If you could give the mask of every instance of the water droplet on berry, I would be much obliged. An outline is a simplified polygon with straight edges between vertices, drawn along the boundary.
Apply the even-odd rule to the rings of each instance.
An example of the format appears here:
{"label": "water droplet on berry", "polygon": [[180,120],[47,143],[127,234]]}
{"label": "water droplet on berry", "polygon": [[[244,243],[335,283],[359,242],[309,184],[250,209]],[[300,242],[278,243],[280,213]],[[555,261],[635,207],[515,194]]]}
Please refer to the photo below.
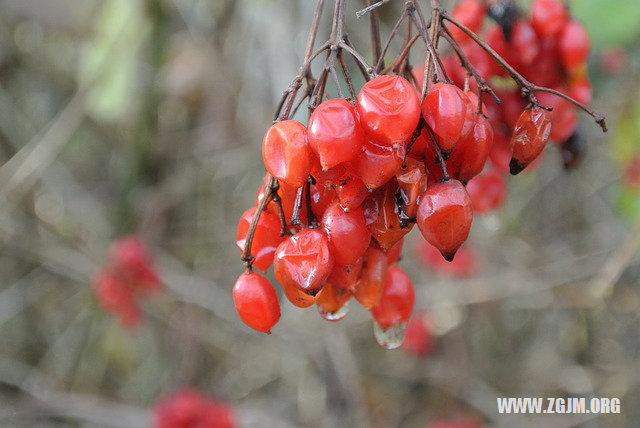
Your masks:
{"label": "water droplet on berry", "polygon": [[323,318],[328,321],[336,322],[341,320],[345,318],[349,311],[349,302],[347,301],[341,308],[334,312],[328,311],[318,304],[317,307],[318,311]]}
{"label": "water droplet on berry", "polygon": [[401,346],[403,342],[405,334],[406,328],[406,323],[400,323],[396,325],[390,327],[386,329],[382,328],[378,323],[374,321],[374,334],[377,341],[379,345],[386,349],[395,349]]}

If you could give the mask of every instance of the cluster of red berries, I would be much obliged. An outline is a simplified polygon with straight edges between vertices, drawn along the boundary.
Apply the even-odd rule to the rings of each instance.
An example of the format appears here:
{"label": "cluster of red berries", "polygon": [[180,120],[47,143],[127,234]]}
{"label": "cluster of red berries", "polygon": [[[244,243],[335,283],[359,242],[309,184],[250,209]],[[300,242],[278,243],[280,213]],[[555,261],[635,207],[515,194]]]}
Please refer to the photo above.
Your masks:
{"label": "cluster of red berries", "polygon": [[155,428],[232,428],[235,426],[233,409],[230,405],[224,402],[204,396],[198,390],[191,388],[183,388],[172,395],[162,400],[155,406],[153,414]]}
{"label": "cluster of red berries", "polygon": [[[532,4],[528,20],[518,11],[498,24],[483,29],[485,9],[479,0],[464,0],[453,10],[453,16],[476,32],[482,34],[488,45],[530,82],[565,93],[585,105],[591,104],[592,91],[586,65],[590,50],[590,41],[588,33],[581,23],[571,18],[562,0],[535,0]],[[491,99],[487,99],[486,106],[489,119],[493,126],[495,143],[490,156],[497,171],[503,172],[510,169],[513,174],[517,174],[538,158],[544,147],[545,136],[567,151],[575,150],[575,141],[570,138],[576,131],[578,123],[576,108],[567,100],[551,93],[539,92],[535,94],[539,103],[554,110],[546,111],[536,107],[523,111],[525,101],[518,86],[502,79],[502,83],[512,84],[496,91],[502,102],[499,106]],[[479,46],[457,28],[450,28],[452,35],[485,80],[495,82],[507,76],[507,72],[501,67]],[[443,61],[450,75],[458,85],[462,85],[465,78],[465,71],[453,56],[445,57]],[[475,90],[476,82],[471,78],[470,87]]]}
{"label": "cluster of red berries", "polygon": [[[410,279],[397,263],[404,237],[416,223],[427,243],[436,249],[449,262],[469,235],[474,211],[484,213],[501,205],[505,197],[504,170],[517,174],[537,159],[549,139],[564,141],[576,129],[575,109],[561,98],[539,94],[540,103],[554,107],[551,114],[533,102],[526,106],[518,89],[501,91],[502,105],[479,102],[475,81],[467,89],[459,64],[445,61],[455,83],[436,82],[421,102],[415,87],[399,75],[381,75],[364,84],[353,103],[341,98],[324,101],[312,112],[307,126],[295,120],[280,120],[267,130],[261,147],[267,175],[256,197],[256,206],[243,213],[237,229],[237,243],[243,255],[258,208],[263,207],[255,226],[246,272],[240,276],[232,290],[235,307],[244,322],[258,331],[269,332],[281,315],[275,290],[267,278],[251,269],[252,265],[264,271],[273,263],[276,277],[289,301],[297,307],[316,305],[325,319],[340,320],[346,313],[346,303],[352,296],[373,314],[378,340],[385,346],[399,346],[414,303],[414,290]],[[580,24],[569,20],[565,7],[557,0],[536,0],[530,22],[520,18],[508,38],[498,26],[486,35],[495,49],[506,56],[534,82],[558,87],[569,82],[568,91],[587,103],[590,92],[584,66],[589,47]],[[475,66],[483,69],[487,79],[502,76],[488,55],[464,33],[451,31]],[[479,0],[465,0],[457,6],[452,15],[476,32],[482,29],[486,9]],[[483,173],[488,158],[494,166]]]}
{"label": "cluster of red berries", "polygon": [[108,259],[104,266],[96,273],[92,281],[95,294],[104,309],[119,318],[124,327],[133,327],[138,325],[141,319],[141,312],[137,302],[139,297],[148,295],[163,288],[151,259],[144,244],[138,236],[127,236],[118,239],[111,246]]}

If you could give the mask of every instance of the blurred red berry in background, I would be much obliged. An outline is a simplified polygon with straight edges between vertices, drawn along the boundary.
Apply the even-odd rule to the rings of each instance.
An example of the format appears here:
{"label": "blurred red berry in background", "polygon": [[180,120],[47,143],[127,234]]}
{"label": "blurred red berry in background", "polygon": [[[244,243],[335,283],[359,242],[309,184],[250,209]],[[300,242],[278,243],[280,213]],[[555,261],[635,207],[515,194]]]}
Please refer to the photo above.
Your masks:
{"label": "blurred red berry in background", "polygon": [[233,409],[229,404],[203,395],[195,389],[191,388],[183,388],[172,395],[158,402],[154,408],[153,413],[153,426],[156,428],[232,428],[235,426]]}

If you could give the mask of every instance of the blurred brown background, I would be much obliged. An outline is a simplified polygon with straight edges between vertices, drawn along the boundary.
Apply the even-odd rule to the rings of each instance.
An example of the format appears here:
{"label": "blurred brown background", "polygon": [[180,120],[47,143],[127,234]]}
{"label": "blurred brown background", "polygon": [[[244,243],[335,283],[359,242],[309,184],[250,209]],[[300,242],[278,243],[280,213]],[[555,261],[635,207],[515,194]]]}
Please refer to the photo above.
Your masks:
{"label": "blurred brown background", "polygon": [[[248,330],[236,315],[229,292],[242,266],[234,240],[237,219],[252,202],[264,175],[259,146],[279,98],[300,66],[313,9],[311,0],[0,0],[0,409],[0,426],[148,426],[150,406],[159,398],[186,384],[234,404],[239,427],[421,427],[437,419],[470,417],[498,427],[632,427],[640,425],[640,260],[636,252],[640,243],[640,198],[622,179],[625,162],[640,149],[638,141],[638,6],[627,1],[575,1],[572,9],[592,31],[594,50],[590,64],[597,110],[606,113],[611,131],[605,135],[584,115],[580,122],[589,144],[583,166],[569,174],[563,171],[556,147],[549,147],[543,164],[535,172],[510,179],[508,201],[501,211],[475,219],[470,242],[480,256],[480,272],[465,280],[434,274],[416,261],[412,236],[406,243],[402,265],[410,272],[417,289],[416,308],[429,311],[438,337],[435,352],[426,359],[380,348],[373,337],[370,316],[356,304],[342,323],[326,323],[313,308],[301,310],[282,300],[282,318],[270,337]],[[115,236],[137,232],[147,240],[168,290],[143,303],[145,322],[129,332],[97,305],[89,282]],[[621,397],[621,415],[497,416],[496,396],[562,396]],[[368,20],[354,18],[364,2],[350,1],[347,28],[354,45],[368,55]],[[601,53],[614,46],[625,48],[629,65],[617,74],[608,73],[600,63]],[[381,8],[383,38],[388,34],[402,6],[399,0]],[[330,12],[325,15],[318,40],[328,35]]]}

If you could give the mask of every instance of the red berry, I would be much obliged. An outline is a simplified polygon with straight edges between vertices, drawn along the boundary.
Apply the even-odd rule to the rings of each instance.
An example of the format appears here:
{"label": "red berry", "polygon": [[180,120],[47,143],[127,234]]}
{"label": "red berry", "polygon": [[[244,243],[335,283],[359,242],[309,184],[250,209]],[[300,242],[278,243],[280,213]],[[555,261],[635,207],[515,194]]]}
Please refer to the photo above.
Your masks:
{"label": "red berry", "polygon": [[[311,297],[311,304],[326,281],[333,267],[333,258],[329,248],[329,242],[324,232],[316,229],[304,229],[296,234],[285,239],[277,248],[274,260],[274,269],[276,277],[285,289],[296,291],[296,293],[287,293],[287,297],[304,294]],[[291,303],[308,303],[308,301],[303,302],[297,299]]]}
{"label": "red berry", "polygon": [[590,50],[590,41],[589,34],[580,22],[574,20],[569,22],[563,29],[560,35],[559,42],[559,51],[563,65],[568,69],[574,69],[584,64],[588,58]]}
{"label": "red berry", "polygon": [[327,280],[327,282],[332,284],[339,288],[350,289],[354,288],[363,267],[363,259],[362,257],[351,264],[345,265],[334,264],[332,271]]}
{"label": "red berry", "polygon": [[[475,0],[463,0],[456,5],[452,11],[452,16],[461,23],[469,28],[474,32],[478,32],[481,28],[487,11],[481,1]],[[447,27],[456,41],[460,43],[470,40],[468,36],[461,30],[452,24],[447,24]]]}
{"label": "red berry", "polygon": [[560,0],[534,0],[534,1],[531,7],[531,22],[537,33],[542,36],[556,36],[565,26],[568,20],[568,13],[562,1]]}
{"label": "red berry", "polygon": [[362,207],[358,207],[346,213],[338,203],[334,203],[327,210],[322,218],[322,224],[327,235],[335,263],[345,265],[350,265],[357,261],[362,256],[369,245],[371,239],[371,235],[366,226],[364,214]]}
{"label": "red berry", "polygon": [[401,256],[404,240],[402,237],[400,240],[396,242],[393,246],[386,251],[386,254],[388,258],[388,263],[389,265],[397,262]]}
{"label": "red berry", "polygon": [[341,207],[347,212],[359,207],[369,194],[369,192],[358,173],[357,173],[351,168],[345,168],[343,175],[340,176],[333,186],[337,195]]}
{"label": "red berry", "polygon": [[499,208],[503,205],[506,197],[507,189],[505,180],[502,174],[495,171],[489,171],[475,177],[467,183],[466,188],[471,199],[474,213],[484,214]]}
{"label": "red berry", "polygon": [[247,325],[256,330],[269,333],[271,329],[278,321],[280,317],[280,308],[275,290],[267,278],[256,272],[248,272],[240,275],[233,288],[232,292],[234,305],[240,317]]}
{"label": "red berry", "polygon": [[379,249],[374,247],[369,247],[365,253],[364,258],[364,262],[361,274],[356,284],[355,289],[354,296],[365,308],[370,309],[379,301],[385,283],[388,264],[388,258],[386,254]]}
{"label": "red berry", "polygon": [[[345,305],[352,295],[351,291],[347,289],[338,287],[330,283],[327,283],[320,292],[317,299],[316,304],[328,313],[336,313]],[[337,322],[339,319],[335,319]]]}
{"label": "red berry", "polygon": [[388,182],[396,173],[402,164],[405,152],[403,143],[395,147],[379,145],[370,142],[366,142],[362,151],[353,163],[354,170],[359,174],[365,185],[370,189],[374,189],[382,186]]}
{"label": "red berry", "polygon": [[398,182],[394,179],[381,188],[375,190],[363,203],[364,213],[366,221],[367,227],[373,237],[383,250],[388,250],[413,228],[413,222],[405,227],[401,226],[399,218],[400,212],[396,199],[396,193],[398,189]]}
{"label": "red berry", "polygon": [[[273,261],[276,248],[282,241],[280,219],[270,211],[266,210],[261,213],[252,242],[251,251],[251,255],[255,258],[253,265],[262,271],[266,271]],[[244,251],[245,241],[252,221],[256,211],[257,207],[252,207],[243,213],[237,226],[236,241],[237,245],[241,252]]]}
{"label": "red berry", "polygon": [[406,167],[400,169],[396,176],[399,187],[398,199],[400,206],[400,218],[405,221],[416,218],[417,206],[418,198],[425,192],[427,183],[427,177],[426,168],[424,162],[411,158],[407,158],[406,163]]}
{"label": "red berry", "polygon": [[192,388],[183,388],[169,397],[159,402],[154,409],[154,428],[192,428],[196,427],[209,428],[233,428],[235,424],[233,410],[227,403],[205,397],[198,391]]}
{"label": "red berry", "polygon": [[632,188],[640,188],[640,154],[634,154],[628,162],[624,172],[624,181],[626,185]]}
{"label": "red berry", "polygon": [[592,98],[592,86],[589,77],[585,74],[571,81],[568,94],[573,98],[582,103],[586,105],[591,104]]}
{"label": "red berry", "polygon": [[311,170],[311,155],[306,135],[306,128],[300,122],[293,120],[286,120],[273,124],[265,133],[262,145],[262,153],[264,164],[268,172],[277,179],[293,187],[299,187],[304,184]]}
{"label": "red berry", "polygon": [[127,281],[131,282],[138,290],[149,292],[162,288],[161,284],[145,245],[141,239],[137,236],[126,236],[120,238],[113,243],[110,250],[110,259],[113,263],[114,269]]}
{"label": "red berry", "polygon": [[447,163],[452,166],[452,170],[455,171],[454,176],[464,184],[466,183],[482,171],[491,150],[493,143],[493,128],[487,119],[480,115],[477,115],[473,131],[467,138],[459,142],[454,149]]}
{"label": "red berry", "polygon": [[514,25],[512,32],[510,43],[514,52],[519,56],[520,63],[524,65],[531,65],[540,53],[540,45],[535,31],[528,21],[519,18]]}
{"label": "red berry", "polygon": [[454,85],[443,83],[438,83],[432,86],[431,90],[425,98],[422,104],[422,112],[427,123],[439,139],[438,143],[441,149],[446,152],[450,152],[458,141],[462,138],[466,137],[470,130],[472,123],[468,123],[469,110],[473,116],[473,107],[467,95]]}
{"label": "red berry", "polygon": [[133,290],[118,274],[108,269],[101,269],[93,278],[92,282],[95,294],[102,307],[107,311],[118,317],[122,325],[128,328],[134,327],[140,323],[141,318],[141,314],[134,297]]}
{"label": "red berry", "polygon": [[322,103],[315,109],[310,118],[307,132],[309,144],[319,158],[320,163],[324,171],[341,163],[351,161],[360,153],[362,147],[366,140],[364,132],[359,122],[354,106],[343,99],[331,99]]}
{"label": "red berry", "polygon": [[513,149],[513,153],[510,165],[511,174],[516,175],[524,169],[540,155],[548,140],[551,129],[551,123],[545,111],[537,106],[532,108],[524,110],[520,116],[516,124],[511,141]]}
{"label": "red berry", "polygon": [[438,249],[446,260],[451,261],[458,249],[467,238],[470,230],[473,216],[471,201],[463,185],[458,180],[450,180],[443,183],[438,183],[428,188],[423,197],[418,210],[417,223],[422,234],[427,241]]}
{"label": "red berry", "polygon": [[395,75],[383,75],[375,78],[366,83],[359,92],[357,99],[357,108],[362,126],[369,139],[377,144],[391,146],[408,141],[417,126],[420,116],[420,103],[414,87],[403,77]]}
{"label": "red berry", "polygon": [[415,298],[413,285],[409,277],[400,267],[393,265],[387,269],[385,284],[380,298],[376,305],[371,308],[371,312],[375,320],[384,330],[402,323],[406,322],[409,318],[413,309]]}

